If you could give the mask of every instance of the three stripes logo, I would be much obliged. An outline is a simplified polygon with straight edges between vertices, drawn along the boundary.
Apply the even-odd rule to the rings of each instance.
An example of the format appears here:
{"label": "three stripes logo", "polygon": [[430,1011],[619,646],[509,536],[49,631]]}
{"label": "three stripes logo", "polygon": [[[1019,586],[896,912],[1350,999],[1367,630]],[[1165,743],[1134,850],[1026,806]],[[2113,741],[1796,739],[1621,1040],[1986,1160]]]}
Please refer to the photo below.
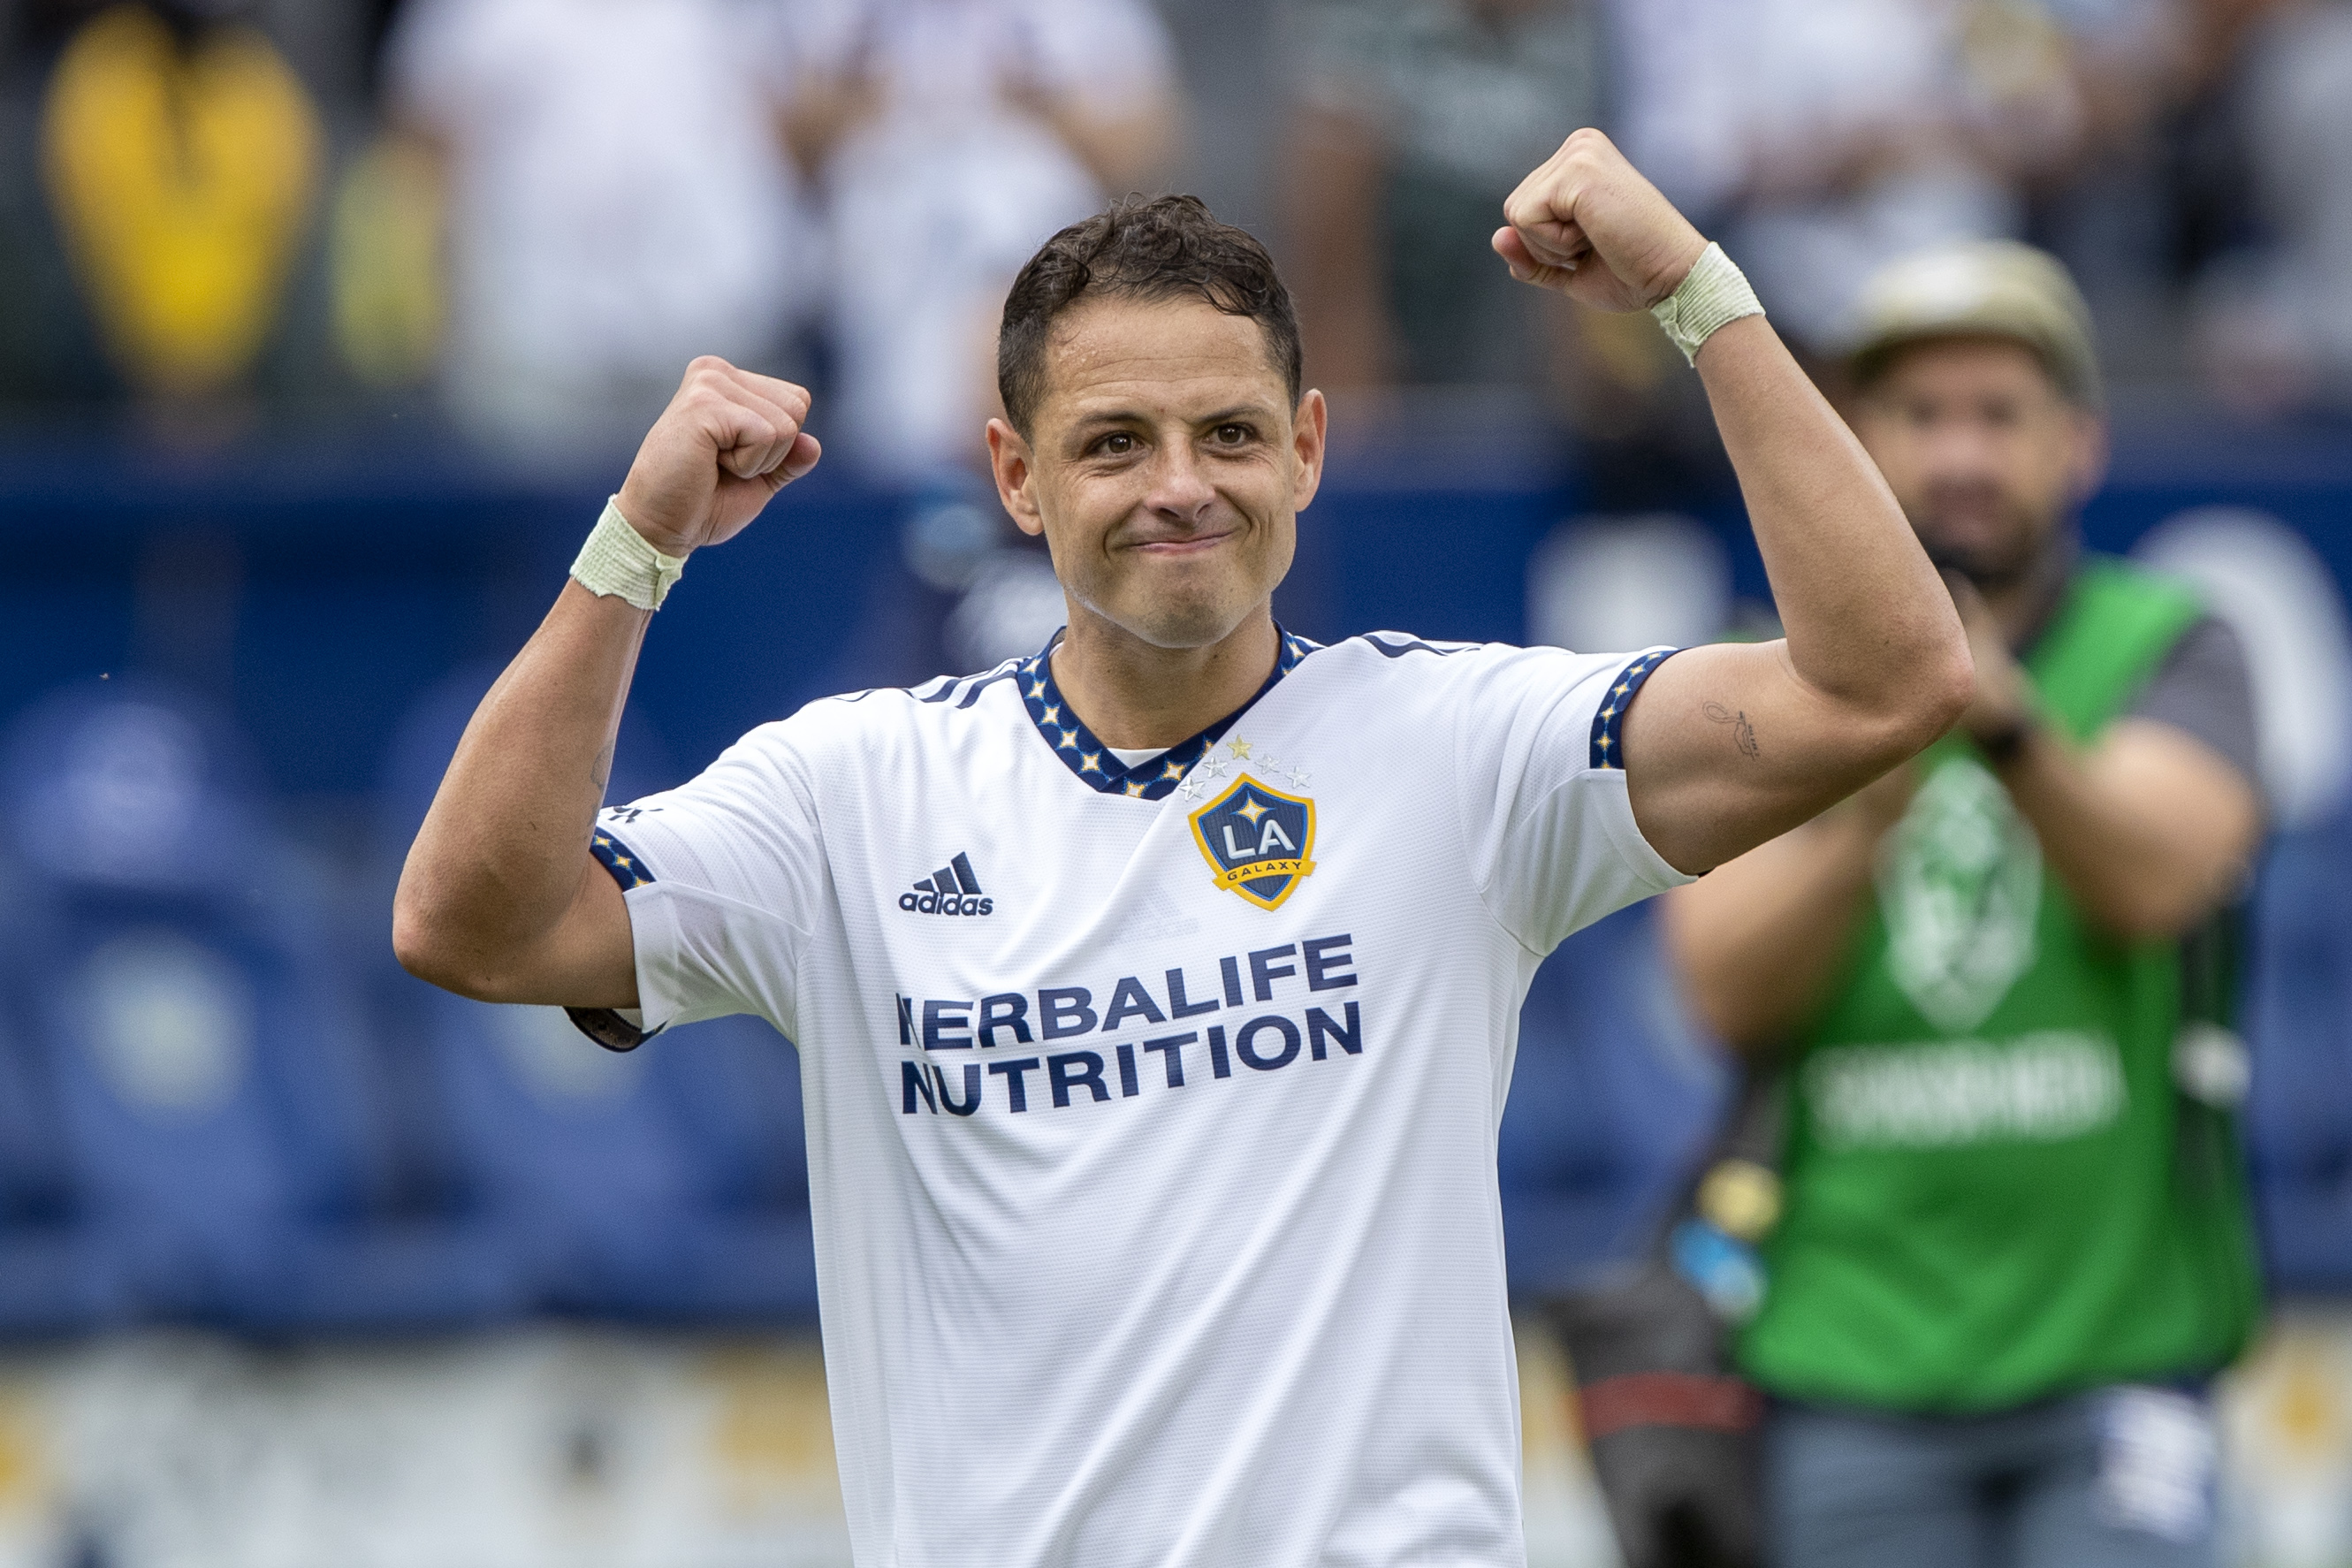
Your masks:
{"label": "three stripes logo", "polygon": [[898,907],[905,911],[953,916],[985,916],[992,913],[993,899],[984,895],[967,853],[959,852],[946,867],[914,883],[911,891],[899,895]]}

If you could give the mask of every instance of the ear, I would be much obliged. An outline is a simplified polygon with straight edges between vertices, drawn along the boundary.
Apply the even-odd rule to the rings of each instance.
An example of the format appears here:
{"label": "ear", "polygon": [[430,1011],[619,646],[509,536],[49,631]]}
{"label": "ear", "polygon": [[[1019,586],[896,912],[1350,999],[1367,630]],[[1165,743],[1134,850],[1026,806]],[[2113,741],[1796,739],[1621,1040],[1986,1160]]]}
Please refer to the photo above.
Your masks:
{"label": "ear", "polygon": [[1293,445],[1296,466],[1294,484],[1293,511],[1304,510],[1310,505],[1319,489],[1327,447],[1328,426],[1328,405],[1321,391],[1310,388],[1303,395],[1294,416]]}
{"label": "ear", "polygon": [[1044,525],[1035,493],[1035,471],[1029,443],[1003,418],[992,418],[985,428],[992,468],[1002,503],[1019,530],[1034,537],[1042,533]]}
{"label": "ear", "polygon": [[2096,493],[2105,482],[2108,468],[2110,451],[2108,426],[2104,417],[2085,408],[2074,411],[2069,467],[2074,501],[2079,505]]}

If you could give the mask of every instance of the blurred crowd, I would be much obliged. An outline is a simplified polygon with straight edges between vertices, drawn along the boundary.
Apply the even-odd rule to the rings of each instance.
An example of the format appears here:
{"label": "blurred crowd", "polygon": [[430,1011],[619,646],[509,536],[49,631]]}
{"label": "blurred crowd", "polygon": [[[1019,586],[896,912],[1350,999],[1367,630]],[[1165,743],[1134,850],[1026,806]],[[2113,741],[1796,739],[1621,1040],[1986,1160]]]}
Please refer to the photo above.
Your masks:
{"label": "blurred crowd", "polygon": [[2345,0],[14,0],[0,12],[0,401],[23,418],[130,407],[166,436],[202,443],[268,416],[431,405],[487,447],[530,460],[605,449],[641,427],[693,353],[711,352],[814,383],[830,396],[820,433],[878,478],[921,485],[971,466],[992,395],[992,320],[1013,271],[1044,237],[1121,191],[1190,188],[1275,242],[1302,303],[1314,381],[1364,401],[1435,387],[1512,392],[1586,442],[1604,502],[1659,505],[1657,452],[1704,447],[1704,417],[1648,322],[1580,319],[1510,282],[1486,249],[1504,195],[1575,125],[1600,123],[1747,268],[1785,333],[1828,362],[1859,279],[1889,255],[1958,236],[2016,236],[2054,250],[2084,283],[2120,393],[2210,396],[2264,414],[2352,405],[2352,12]]}

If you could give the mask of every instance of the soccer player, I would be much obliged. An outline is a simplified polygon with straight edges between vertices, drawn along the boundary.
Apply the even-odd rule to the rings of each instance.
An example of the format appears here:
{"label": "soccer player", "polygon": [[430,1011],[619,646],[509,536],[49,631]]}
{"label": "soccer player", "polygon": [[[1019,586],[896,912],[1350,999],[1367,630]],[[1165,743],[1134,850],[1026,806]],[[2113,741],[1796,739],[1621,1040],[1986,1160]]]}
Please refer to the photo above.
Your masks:
{"label": "soccer player", "polygon": [[1278,628],[1269,609],[1325,456],[1326,403],[1303,386],[1296,317],[1265,250],[1187,197],[1124,203],[1050,239],[1010,293],[999,348],[1005,416],[986,428],[1001,499],[1020,527],[1045,537],[1068,600],[1068,626],[1038,654],[980,675],[824,700],[753,732],[685,787],[597,815],[607,755],[649,611],[692,551],[723,543],[819,458],[803,391],[706,359],[691,367],[542,626],[478,710],[410,856],[394,910],[395,948],[412,971],[473,997],[572,1005],[619,1042],[730,1012],[762,1015],[801,1047],[824,1330],[845,1496],[857,1559],[870,1564],[1508,1564],[1523,1562],[1516,1394],[1494,1157],[1521,996],[1537,963],[1572,930],[1791,828],[1927,745],[1969,700],[1972,665],[1950,599],[1870,462],[1780,345],[1734,268],[1598,132],[1580,131],[1513,194],[1494,245],[1516,277],[1607,310],[1651,308],[1695,356],[1743,482],[1789,632],[1785,643],[1621,656],[1441,644],[1381,633],[1319,647]]}

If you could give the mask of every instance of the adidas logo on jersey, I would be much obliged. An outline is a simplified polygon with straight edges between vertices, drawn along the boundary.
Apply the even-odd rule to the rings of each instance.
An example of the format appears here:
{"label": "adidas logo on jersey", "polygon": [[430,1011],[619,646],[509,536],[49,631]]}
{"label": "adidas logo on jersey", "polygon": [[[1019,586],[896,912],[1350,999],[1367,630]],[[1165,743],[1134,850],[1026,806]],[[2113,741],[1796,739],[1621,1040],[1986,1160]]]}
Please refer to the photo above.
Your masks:
{"label": "adidas logo on jersey", "polygon": [[984,896],[967,853],[959,852],[948,866],[914,883],[911,891],[900,895],[898,906],[905,911],[955,916],[985,916],[992,913],[993,899]]}

